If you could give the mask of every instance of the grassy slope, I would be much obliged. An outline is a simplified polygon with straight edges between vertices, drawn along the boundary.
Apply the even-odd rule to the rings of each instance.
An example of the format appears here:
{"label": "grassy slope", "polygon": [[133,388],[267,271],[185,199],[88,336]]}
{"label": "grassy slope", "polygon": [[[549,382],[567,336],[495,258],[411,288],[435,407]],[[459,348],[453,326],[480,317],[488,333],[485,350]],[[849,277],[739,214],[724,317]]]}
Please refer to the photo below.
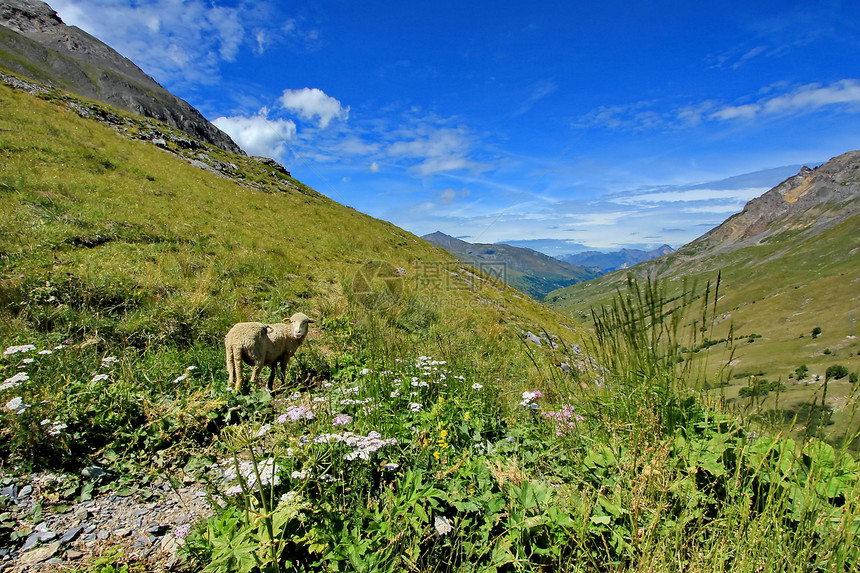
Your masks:
{"label": "grassy slope", "polygon": [[[58,340],[83,340],[97,335],[108,346],[144,347],[155,342],[188,345],[199,342],[217,346],[231,323],[251,318],[274,322],[296,309],[321,319],[358,311],[349,296],[353,276],[367,260],[381,260],[409,271],[402,281],[403,295],[396,306],[376,314],[394,338],[415,334],[436,346],[441,336],[449,346],[476,346],[475,337],[488,342],[475,359],[490,361],[508,345],[519,345],[513,326],[558,325],[559,316],[503,287],[476,288],[448,274],[443,282],[426,280],[427,269],[439,264],[456,271],[455,260],[399,228],[337,204],[291,179],[287,187],[258,163],[208,146],[205,151],[210,162],[234,163],[237,179],[270,192],[263,192],[193,166],[155,146],[118,137],[112,128],[69,112],[62,99],[51,102],[0,86],[0,155],[4,166],[0,176],[0,239],[3,275],[0,290],[4,315],[0,335],[9,345],[37,334]],[[121,129],[143,130],[130,115],[117,114],[131,122]],[[202,151],[176,150],[197,159]]]}
{"label": "grassy slope", "polygon": [[[828,366],[841,363],[852,372],[860,371],[860,341],[851,337],[853,320],[860,315],[860,267],[857,263],[860,239],[856,232],[860,222],[856,216],[807,240],[797,240],[792,236],[778,237],[763,245],[746,248],[691,265],[679,265],[675,254],[662,258],[656,266],[658,276],[682,277],[698,284],[700,291],[721,272],[720,297],[716,308],[718,316],[705,335],[713,340],[727,338],[732,328],[735,339],[732,367],[733,379],[720,393],[731,401],[737,400],[739,389],[749,384],[749,374],[781,381],[788,387],[780,397],[779,408],[789,416],[822,391],[822,384],[814,380],[815,375],[823,377]],[[617,271],[589,282],[552,292],[546,299],[550,306],[584,320],[590,319],[590,308],[607,304],[630,272],[634,274],[652,263],[646,263],[629,270]],[[846,378],[828,386],[828,402],[838,411],[842,411],[851,389]],[[729,352],[722,343],[694,356],[714,355],[708,362],[712,379]],[[811,377],[800,383],[788,377],[803,363],[809,367]],[[810,332],[816,327],[822,327],[822,335],[813,340]],[[860,335],[860,324],[853,324],[853,335]],[[749,343],[749,336],[753,334],[762,336]],[[675,278],[674,282],[679,288],[682,282]]]}

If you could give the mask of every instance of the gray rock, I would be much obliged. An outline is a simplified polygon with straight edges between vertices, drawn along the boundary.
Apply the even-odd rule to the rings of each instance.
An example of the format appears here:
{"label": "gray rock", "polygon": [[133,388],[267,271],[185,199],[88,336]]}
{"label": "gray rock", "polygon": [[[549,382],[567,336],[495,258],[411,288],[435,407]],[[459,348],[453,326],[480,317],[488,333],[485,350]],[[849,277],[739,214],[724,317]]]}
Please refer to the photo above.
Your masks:
{"label": "gray rock", "polygon": [[168,524],[159,524],[146,528],[146,533],[156,536],[162,536],[170,530],[171,526]]}
{"label": "gray rock", "polygon": [[21,489],[18,494],[18,498],[27,498],[31,494],[33,490],[32,486],[28,484],[22,488]]}
{"label": "gray rock", "polygon": [[74,550],[70,550],[68,551],[67,551],[65,556],[67,560],[73,561],[81,559],[84,555],[82,552]]}
{"label": "gray rock", "polygon": [[40,541],[41,532],[36,532],[31,534],[30,534],[22,547],[20,551],[23,553],[28,551],[38,545]]}
{"label": "gray rock", "polygon": [[6,497],[10,499],[17,499],[17,487],[14,483],[1,489],[0,490],[0,496]]}
{"label": "gray rock", "polygon": [[108,538],[111,534],[109,532],[105,530],[101,530],[96,534],[96,538],[100,540],[104,540]]}
{"label": "gray rock", "polygon": [[46,531],[39,534],[39,540],[44,543],[52,541],[58,537],[58,533],[51,531]]}
{"label": "gray rock", "polygon": [[131,534],[132,530],[129,528],[118,528],[112,532],[113,536],[118,537],[126,537]]}
{"label": "gray rock", "polygon": [[60,540],[62,543],[67,544],[77,539],[84,529],[82,525],[68,530],[64,533]]}

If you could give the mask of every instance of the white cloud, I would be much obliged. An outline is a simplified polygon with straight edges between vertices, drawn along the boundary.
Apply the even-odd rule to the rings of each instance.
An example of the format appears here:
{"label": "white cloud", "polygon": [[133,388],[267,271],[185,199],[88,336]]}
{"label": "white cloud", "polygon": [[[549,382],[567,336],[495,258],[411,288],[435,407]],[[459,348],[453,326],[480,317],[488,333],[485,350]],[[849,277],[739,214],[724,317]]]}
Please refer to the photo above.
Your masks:
{"label": "white cloud", "polygon": [[245,151],[250,155],[258,155],[275,158],[281,157],[286,150],[286,144],[296,136],[296,124],[290,120],[276,119],[268,119],[265,107],[259,114],[249,117],[242,116],[222,117],[215,119],[212,123],[225,132]]}
{"label": "white cloud", "polygon": [[373,162],[372,162],[369,168],[369,172],[374,173],[378,173],[380,170],[379,164],[375,161]]}
{"label": "white cloud", "polygon": [[343,107],[340,101],[326,94],[318,88],[304,88],[299,90],[285,90],[279,101],[283,107],[305,119],[319,118],[319,128],[326,128],[333,119],[347,120],[350,107]]}
{"label": "white cloud", "polygon": [[819,84],[809,84],[796,88],[788,93],[763,99],[755,103],[732,106],[726,106],[714,112],[709,116],[711,119],[728,120],[739,118],[748,119],[761,115],[788,115],[801,112],[816,111],[825,107],[844,104],[856,106],[860,105],[860,81],[853,79],[847,79],[838,81],[826,86]]}

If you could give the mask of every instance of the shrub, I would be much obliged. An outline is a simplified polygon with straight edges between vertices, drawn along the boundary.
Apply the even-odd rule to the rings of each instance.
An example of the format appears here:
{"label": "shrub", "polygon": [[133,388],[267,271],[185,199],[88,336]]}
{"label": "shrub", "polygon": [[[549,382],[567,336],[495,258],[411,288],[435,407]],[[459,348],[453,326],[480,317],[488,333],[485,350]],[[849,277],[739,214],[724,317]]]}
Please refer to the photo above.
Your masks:
{"label": "shrub", "polygon": [[821,327],[815,327],[812,331],[812,335],[813,339],[817,338],[822,332],[822,331]]}
{"label": "shrub", "polygon": [[847,368],[841,365],[833,365],[828,367],[825,374],[827,379],[840,379],[845,377],[849,375],[849,372]]}

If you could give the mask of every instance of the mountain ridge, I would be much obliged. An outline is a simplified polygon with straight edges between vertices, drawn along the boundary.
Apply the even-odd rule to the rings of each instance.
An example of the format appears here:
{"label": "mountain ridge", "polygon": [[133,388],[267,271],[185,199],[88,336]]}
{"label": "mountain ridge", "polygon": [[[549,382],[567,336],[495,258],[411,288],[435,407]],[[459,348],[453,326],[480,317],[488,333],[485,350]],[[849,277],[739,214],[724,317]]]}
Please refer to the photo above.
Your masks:
{"label": "mountain ridge", "polygon": [[594,278],[600,274],[595,270],[573,265],[528,248],[516,247],[502,243],[496,244],[469,243],[437,231],[420,237],[424,240],[447,251],[462,261],[480,269],[488,265],[500,265],[506,283],[539,300],[552,290]]}
{"label": "mountain ridge", "polygon": [[212,124],[197,110],[185,101],[169,92],[132,62],[93,36],[74,26],[67,26],[49,5],[38,0],[0,0],[0,66],[16,74],[140,115],[156,119],[180,130],[195,138],[239,155],[245,155],[244,151],[225,133]]}
{"label": "mountain ridge", "polygon": [[665,244],[657,248],[649,251],[623,248],[617,251],[610,252],[590,251],[558,256],[558,259],[573,265],[587,267],[595,267],[600,269],[603,273],[625,268],[674,252],[671,246]]}

